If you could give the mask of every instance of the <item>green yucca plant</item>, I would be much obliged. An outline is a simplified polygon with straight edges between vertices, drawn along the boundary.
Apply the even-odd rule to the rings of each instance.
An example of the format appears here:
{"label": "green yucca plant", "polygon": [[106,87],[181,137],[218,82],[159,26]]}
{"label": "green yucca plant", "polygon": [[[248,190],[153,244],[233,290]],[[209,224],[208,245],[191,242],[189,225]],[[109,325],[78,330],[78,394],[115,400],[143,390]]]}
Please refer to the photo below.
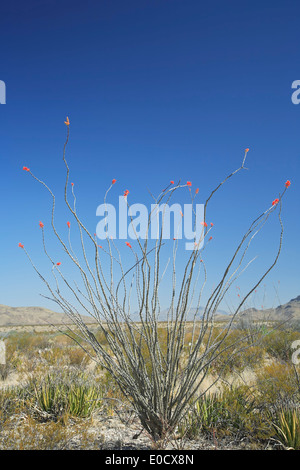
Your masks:
{"label": "green yucca plant", "polygon": [[64,384],[58,382],[58,383],[53,382],[52,377],[48,375],[46,379],[43,383],[38,386],[35,385],[35,393],[39,408],[44,412],[50,415],[57,417],[67,411],[67,402],[65,398]]}
{"label": "green yucca plant", "polygon": [[100,389],[94,384],[69,383],[62,378],[58,380],[50,375],[48,375],[42,384],[38,385],[34,384],[35,394],[37,400],[38,406],[40,410],[55,418],[65,415],[80,417],[88,417],[102,402],[102,394]]}
{"label": "green yucca plant", "polygon": [[300,450],[300,414],[298,409],[281,408],[278,415],[278,423],[274,423],[275,428],[278,440],[280,441],[282,445],[289,449]]}
{"label": "green yucca plant", "polygon": [[210,433],[217,430],[219,434],[239,434],[252,433],[252,431],[262,424],[257,422],[259,415],[255,412],[255,404],[246,387],[224,388],[223,392],[218,392],[201,396],[196,402],[190,413],[187,414],[178,429],[180,435],[184,435],[190,438],[195,438],[201,433]]}
{"label": "green yucca plant", "polygon": [[197,437],[200,433],[212,431],[216,427],[218,423],[223,410],[222,401],[217,399],[217,394],[209,394],[201,397],[197,400],[193,409],[185,417],[182,421],[178,428],[178,431],[181,436],[185,435],[187,437],[192,439]]}
{"label": "green yucca plant", "polygon": [[223,406],[222,405],[222,401],[218,400],[216,394],[210,394],[203,397],[198,400],[195,404],[195,416],[201,419],[201,426],[203,430],[210,430],[214,428],[217,424],[219,416],[222,411]]}
{"label": "green yucca plant", "polygon": [[92,385],[80,385],[78,386],[73,386],[68,392],[67,397],[68,407],[68,411],[71,416],[86,417],[90,416],[93,410],[102,403],[101,396],[102,396],[98,389]]}

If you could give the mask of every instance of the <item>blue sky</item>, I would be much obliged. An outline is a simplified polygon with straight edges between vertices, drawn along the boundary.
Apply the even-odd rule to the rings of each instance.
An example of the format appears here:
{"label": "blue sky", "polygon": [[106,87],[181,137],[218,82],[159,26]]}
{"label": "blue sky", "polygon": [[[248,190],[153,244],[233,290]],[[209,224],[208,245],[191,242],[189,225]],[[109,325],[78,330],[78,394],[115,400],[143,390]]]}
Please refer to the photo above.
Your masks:
{"label": "blue sky", "polygon": [[[213,241],[207,251],[210,287],[216,283],[234,247],[254,217],[266,209],[282,190],[288,178],[292,183],[283,202],[284,241],[280,261],[261,287],[265,292],[257,302],[266,306],[285,302],[300,294],[299,279],[300,252],[299,247],[299,147],[300,107],[291,103],[292,82],[300,78],[298,43],[300,6],[298,1],[226,1],[202,2],[194,0],[58,1],[3,1],[0,8],[1,79],[6,83],[6,105],[0,105],[1,203],[1,240],[0,303],[13,306],[39,305],[53,308],[53,304],[39,296],[46,291],[17,244],[22,241],[41,269],[52,272],[42,255],[39,220],[49,224],[50,196],[21,169],[25,165],[48,184],[59,198],[63,195],[64,171],[62,151],[66,135],[65,116],[70,118],[70,139],[67,156],[78,199],[78,209],[92,233],[97,225],[96,209],[112,179],[117,179],[112,198],[130,189],[130,202],[150,202],[147,187],[157,194],[171,180],[192,181],[193,189],[199,187],[199,202],[203,202],[218,182],[240,165],[245,148],[249,148],[247,170],[237,175],[216,196],[210,207],[209,217],[214,223]],[[237,282],[243,294],[273,258],[278,240],[279,228],[275,217],[265,228],[252,253],[259,256],[254,267]],[[67,215],[58,203],[57,220],[64,232]],[[230,301],[237,302],[234,289]]]}

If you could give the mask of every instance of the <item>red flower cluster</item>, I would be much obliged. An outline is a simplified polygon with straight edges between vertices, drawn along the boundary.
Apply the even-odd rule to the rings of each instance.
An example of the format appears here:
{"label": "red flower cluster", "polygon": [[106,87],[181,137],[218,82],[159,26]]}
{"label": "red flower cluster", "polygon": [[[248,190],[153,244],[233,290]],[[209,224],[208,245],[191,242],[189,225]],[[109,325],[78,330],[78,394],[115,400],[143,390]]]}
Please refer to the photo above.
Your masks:
{"label": "red flower cluster", "polygon": [[129,195],[129,190],[125,190],[124,193],[124,197],[127,197],[128,193]]}
{"label": "red flower cluster", "polygon": [[41,229],[42,227],[43,229],[44,225],[40,220],[39,225]]}
{"label": "red flower cluster", "polygon": [[191,187],[192,185],[193,184],[189,181],[187,181],[186,185],[187,183],[187,186]]}
{"label": "red flower cluster", "polygon": [[70,228],[70,224],[71,225],[69,221],[67,223],[68,228]]}
{"label": "red flower cluster", "polygon": [[59,266],[61,265],[61,262],[57,262],[56,265]]}
{"label": "red flower cluster", "polygon": [[17,245],[21,248],[24,248],[24,245],[20,243]]}
{"label": "red flower cluster", "polygon": [[28,167],[24,166],[23,165],[23,170],[29,172],[30,170]]}
{"label": "red flower cluster", "polygon": [[132,248],[131,244],[128,242],[126,242],[126,245],[130,248]]}
{"label": "red flower cluster", "polygon": [[279,203],[279,199],[277,197],[276,199],[272,201],[272,204],[273,206]]}
{"label": "red flower cluster", "polygon": [[172,181],[171,179],[170,184],[172,184],[173,186],[174,182],[173,179]]}
{"label": "red flower cluster", "polygon": [[113,179],[112,181],[112,185],[114,185],[116,183],[116,179]]}
{"label": "red flower cluster", "polygon": [[285,187],[288,188],[291,184],[290,180],[287,180],[285,184]]}

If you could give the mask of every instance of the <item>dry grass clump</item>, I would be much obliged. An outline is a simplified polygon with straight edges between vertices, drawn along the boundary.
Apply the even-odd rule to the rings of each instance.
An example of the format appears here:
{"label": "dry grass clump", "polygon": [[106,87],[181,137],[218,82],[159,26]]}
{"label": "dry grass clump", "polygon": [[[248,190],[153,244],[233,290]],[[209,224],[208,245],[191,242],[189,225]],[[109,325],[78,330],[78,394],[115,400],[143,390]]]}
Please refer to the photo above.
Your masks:
{"label": "dry grass clump", "polygon": [[99,448],[99,441],[89,433],[89,429],[90,423],[86,422],[75,422],[71,420],[57,421],[59,422],[49,421],[41,423],[29,416],[22,416],[8,422],[5,427],[1,429],[0,438],[0,450],[47,450],[86,449],[95,449]]}

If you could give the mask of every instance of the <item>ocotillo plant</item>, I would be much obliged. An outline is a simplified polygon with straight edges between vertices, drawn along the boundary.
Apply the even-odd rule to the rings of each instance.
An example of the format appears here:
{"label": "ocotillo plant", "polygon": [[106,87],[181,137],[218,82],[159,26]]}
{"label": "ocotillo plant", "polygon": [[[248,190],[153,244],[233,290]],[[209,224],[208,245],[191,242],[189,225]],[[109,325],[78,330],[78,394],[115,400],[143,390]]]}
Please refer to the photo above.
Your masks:
{"label": "ocotillo plant", "polygon": [[[226,268],[220,277],[204,306],[200,308],[203,290],[207,279],[206,268],[202,254],[211,238],[212,223],[206,221],[208,204],[216,192],[221,189],[224,183],[240,171],[244,170],[248,149],[244,153],[241,166],[230,174],[212,190],[205,202],[201,221],[202,231],[199,238],[195,238],[192,249],[187,254],[179,276],[176,266],[179,239],[175,237],[170,241],[172,252],[165,267],[163,260],[166,242],[163,231],[165,222],[162,222],[158,235],[152,245],[149,235],[152,214],[148,215],[146,235],[142,242],[139,237],[131,214],[131,227],[136,236],[134,243],[122,242],[126,251],[126,268],[123,259],[123,255],[115,240],[108,235],[104,247],[99,245],[97,237],[86,228],[77,212],[74,185],[69,183],[69,168],[66,158],[66,150],[69,138],[70,121],[66,118],[67,135],[63,151],[63,160],[66,170],[64,199],[80,238],[81,262],[71,245],[71,222],[67,221],[68,231],[68,240],[58,233],[55,223],[55,197],[51,189],[27,167],[22,168],[48,191],[52,198],[51,224],[53,233],[74,268],[80,275],[83,287],[68,280],[61,265],[47,250],[44,224],[40,222],[44,252],[51,263],[54,285],[42,275],[23,244],[19,244],[28,257],[33,267],[50,292],[50,297],[68,316],[76,326],[81,340],[85,340],[89,347],[87,352],[93,351],[94,359],[108,371],[131,403],[145,429],[156,441],[175,429],[190,403],[199,398],[199,391],[214,362],[227,348],[225,341],[237,316],[246,300],[267,275],[277,262],[282,247],[283,227],[281,220],[282,198],[290,182],[286,182],[283,192],[268,208],[255,218],[237,245]],[[280,229],[278,244],[273,261],[240,301],[221,336],[213,333],[215,315],[221,302],[236,279],[251,261],[244,266],[246,254],[253,239],[276,210]],[[155,200],[155,207],[163,207],[180,188],[187,187],[190,192],[195,228],[197,221],[194,200],[198,190],[192,196],[191,181],[184,184],[171,182]],[[159,315],[161,311],[160,288],[162,284],[171,291],[166,315],[164,344],[160,338]],[[93,318],[105,338],[105,344],[97,340],[87,322],[83,320],[81,313],[86,313]],[[192,326],[190,340],[187,347],[185,340],[188,316],[192,313]],[[137,312],[133,322],[131,310],[132,298],[137,306]],[[104,201],[106,205],[108,193],[116,184],[115,178],[105,195]],[[123,196],[128,207],[128,189]],[[70,188],[73,197],[72,206],[69,200]],[[133,262],[129,263],[128,253],[132,256]],[[165,280],[170,270],[170,279]]]}

